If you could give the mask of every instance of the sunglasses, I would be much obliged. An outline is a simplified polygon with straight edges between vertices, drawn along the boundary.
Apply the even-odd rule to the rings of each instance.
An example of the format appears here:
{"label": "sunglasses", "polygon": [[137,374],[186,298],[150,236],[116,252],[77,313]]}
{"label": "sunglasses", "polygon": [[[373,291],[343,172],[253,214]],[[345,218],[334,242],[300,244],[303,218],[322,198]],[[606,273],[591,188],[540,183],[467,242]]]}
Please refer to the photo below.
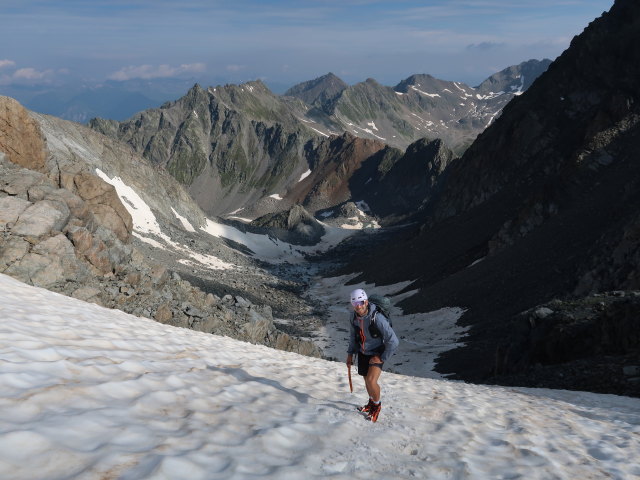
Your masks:
{"label": "sunglasses", "polygon": [[365,305],[365,301],[353,301],[351,302],[354,307],[361,306]]}

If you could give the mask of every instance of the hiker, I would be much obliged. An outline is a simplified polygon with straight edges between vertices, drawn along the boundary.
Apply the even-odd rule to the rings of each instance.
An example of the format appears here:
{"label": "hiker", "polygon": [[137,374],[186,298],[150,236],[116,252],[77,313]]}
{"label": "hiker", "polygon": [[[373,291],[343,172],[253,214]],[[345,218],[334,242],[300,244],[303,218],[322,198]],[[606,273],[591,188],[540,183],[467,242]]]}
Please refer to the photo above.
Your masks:
{"label": "hiker", "polygon": [[353,359],[353,354],[357,354],[358,360],[358,374],[364,377],[367,391],[369,395],[369,403],[357,409],[366,414],[368,420],[376,422],[381,409],[380,388],[378,381],[385,361],[389,359],[397,349],[399,342],[397,337],[390,324],[388,319],[374,303],[369,303],[366,292],[362,289],[353,290],[350,297],[354,312],[350,319],[350,338],[346,363],[350,369]]}

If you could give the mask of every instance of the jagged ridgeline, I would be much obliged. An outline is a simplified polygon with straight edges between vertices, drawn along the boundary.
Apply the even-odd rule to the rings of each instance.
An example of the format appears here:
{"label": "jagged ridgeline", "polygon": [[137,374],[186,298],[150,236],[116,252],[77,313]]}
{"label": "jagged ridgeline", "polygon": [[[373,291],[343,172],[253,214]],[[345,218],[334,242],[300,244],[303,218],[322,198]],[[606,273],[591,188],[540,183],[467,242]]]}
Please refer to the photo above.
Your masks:
{"label": "jagged ridgeline", "polygon": [[346,131],[360,137],[380,140],[391,146],[402,149],[421,138],[442,139],[456,154],[461,154],[484,128],[491,123],[505,105],[514,97],[525,91],[550,64],[550,60],[530,60],[496,73],[474,88],[460,82],[440,80],[428,75],[413,75],[393,87],[384,86],[372,79],[350,86],[331,73],[312,81],[301,83],[284,93],[302,100],[312,107],[306,114],[308,119],[312,119],[328,131]]}
{"label": "jagged ridgeline", "polygon": [[[372,79],[350,86],[332,74],[295,86],[283,96],[274,95],[261,81],[203,89],[197,84],[183,97],[162,107],[141,112],[125,122],[97,119],[90,121],[91,128],[129,144],[159,167],[166,169],[183,184],[206,213],[216,215],[259,204],[260,200],[276,193],[286,201],[275,209],[284,209],[301,202],[311,213],[354,199],[352,189],[359,185],[349,179],[365,162],[371,172],[388,173],[409,145],[425,138],[429,140],[443,139],[443,147],[459,153],[498,115],[503,105],[528,86],[550,63],[533,60],[505,70],[489,78],[476,90],[462,83],[441,81],[427,75],[414,75],[393,88],[380,85]],[[421,202],[386,207],[377,214],[404,217]],[[304,175],[311,169],[315,174],[317,167],[339,176],[338,182],[330,182],[322,175]],[[336,167],[336,139],[342,136],[339,158],[347,164],[340,172]],[[256,214],[266,213],[275,207],[266,208],[263,201],[262,207],[256,207]],[[388,145],[401,152],[377,154]],[[382,180],[384,176],[376,174],[373,180]]]}

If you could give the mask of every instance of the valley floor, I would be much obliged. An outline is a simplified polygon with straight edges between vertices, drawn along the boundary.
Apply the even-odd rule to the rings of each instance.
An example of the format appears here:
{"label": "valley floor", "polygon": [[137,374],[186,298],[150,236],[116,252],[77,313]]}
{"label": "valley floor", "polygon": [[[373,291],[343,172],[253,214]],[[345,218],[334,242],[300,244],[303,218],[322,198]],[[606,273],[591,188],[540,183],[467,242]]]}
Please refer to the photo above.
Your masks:
{"label": "valley floor", "polygon": [[387,373],[383,375],[383,409],[378,423],[367,422],[354,408],[366,400],[361,379],[354,378],[355,394],[349,393],[345,364],[307,357],[157,323],[25,285],[0,274],[0,360],[0,477],[10,479],[119,479],[378,478],[384,479],[423,478],[631,479],[640,478],[640,400],[610,395],[536,389],[490,387]]}

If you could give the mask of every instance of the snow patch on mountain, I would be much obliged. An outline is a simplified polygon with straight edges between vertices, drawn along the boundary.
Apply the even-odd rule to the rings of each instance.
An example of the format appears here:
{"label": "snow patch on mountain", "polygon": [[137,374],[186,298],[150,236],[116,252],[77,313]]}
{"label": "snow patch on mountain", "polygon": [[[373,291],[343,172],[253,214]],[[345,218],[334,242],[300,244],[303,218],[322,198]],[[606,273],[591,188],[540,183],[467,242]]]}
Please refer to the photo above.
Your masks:
{"label": "snow patch on mountain", "polygon": [[189,221],[186,218],[182,216],[177,212],[175,210],[172,206],[171,209],[172,211],[176,217],[181,223],[186,231],[190,232],[194,232],[196,231]]}
{"label": "snow patch on mountain", "polygon": [[309,169],[301,175],[300,179],[297,181],[299,182],[303,181],[306,178],[312,173],[310,169]]}
{"label": "snow patch on mountain", "polygon": [[417,86],[411,85],[410,88],[415,91],[423,95],[431,97],[441,97],[441,95],[436,93],[429,93],[421,90],[416,87]]}

